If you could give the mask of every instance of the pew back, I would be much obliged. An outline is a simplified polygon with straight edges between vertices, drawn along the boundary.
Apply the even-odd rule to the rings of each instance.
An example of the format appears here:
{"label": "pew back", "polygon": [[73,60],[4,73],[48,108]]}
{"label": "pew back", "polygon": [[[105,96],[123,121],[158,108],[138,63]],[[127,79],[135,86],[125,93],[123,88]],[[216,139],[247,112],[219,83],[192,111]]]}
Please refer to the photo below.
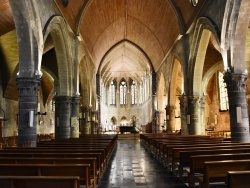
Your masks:
{"label": "pew back", "polygon": [[0,164],[0,176],[76,176],[80,177],[80,183],[86,185],[87,188],[92,187],[94,184],[94,179],[89,178],[90,172],[90,165],[88,164]]}
{"label": "pew back", "polygon": [[228,171],[227,176],[227,187],[230,188],[239,188],[237,187],[244,188],[249,188],[250,184],[250,171]]}
{"label": "pew back", "polygon": [[59,176],[0,176],[0,182],[1,188],[42,188],[51,187],[58,188],[56,187],[65,188],[80,188],[80,182],[79,177],[75,176],[69,176],[65,177]]}

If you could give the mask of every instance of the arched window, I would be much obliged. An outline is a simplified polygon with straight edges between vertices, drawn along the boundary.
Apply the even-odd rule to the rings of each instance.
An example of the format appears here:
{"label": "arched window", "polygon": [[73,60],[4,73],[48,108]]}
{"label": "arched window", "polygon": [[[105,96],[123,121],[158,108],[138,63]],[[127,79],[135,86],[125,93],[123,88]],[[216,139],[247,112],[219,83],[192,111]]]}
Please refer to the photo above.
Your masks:
{"label": "arched window", "polygon": [[220,72],[218,72],[218,76],[219,90],[220,107],[220,111],[227,111],[229,108],[228,100],[228,96],[226,87],[226,83],[224,83],[223,74]]}
{"label": "arched window", "polygon": [[135,81],[133,80],[131,84],[131,104],[137,104],[137,89]]}
{"label": "arched window", "polygon": [[122,80],[120,84],[120,104],[124,104],[122,105],[126,104],[126,97],[127,85],[125,80]]}
{"label": "arched window", "polygon": [[110,88],[110,103],[111,105],[115,105],[116,103],[116,96],[115,87],[116,89],[115,82],[113,81],[111,81]]}
{"label": "arched window", "polygon": [[142,104],[143,100],[143,89],[141,83],[139,86],[139,104]]}

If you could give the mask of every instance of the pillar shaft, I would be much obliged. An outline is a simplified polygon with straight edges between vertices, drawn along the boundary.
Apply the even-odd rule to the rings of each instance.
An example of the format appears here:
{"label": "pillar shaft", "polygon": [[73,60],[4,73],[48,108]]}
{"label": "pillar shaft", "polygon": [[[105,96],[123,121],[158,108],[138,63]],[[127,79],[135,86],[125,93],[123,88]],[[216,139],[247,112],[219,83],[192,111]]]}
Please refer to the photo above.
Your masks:
{"label": "pillar shaft", "polygon": [[37,112],[37,107],[38,89],[41,82],[41,78],[17,78],[17,81],[19,93],[18,99],[19,103],[18,124],[18,147],[36,147],[37,141],[37,130],[37,120],[36,116]]}
{"label": "pillar shaft", "polygon": [[69,137],[74,138],[79,138],[79,109],[80,97],[78,96],[74,96],[73,98],[72,96],[71,103],[71,136]]}
{"label": "pillar shaft", "polygon": [[189,99],[189,106],[190,118],[189,133],[192,135],[197,135],[201,134],[200,116],[200,97],[198,96],[191,96],[187,99]]}
{"label": "pillar shaft", "polygon": [[245,142],[249,142],[249,121],[247,104],[246,97],[246,86],[247,74],[238,74],[229,72],[225,72],[224,79],[227,85],[228,97],[229,105],[230,121],[231,133],[232,141]]}
{"label": "pillar shaft", "polygon": [[181,119],[181,135],[188,135],[189,133],[187,122],[187,113],[188,101],[186,96],[184,95],[183,95],[179,97],[180,103]]}
{"label": "pillar shaft", "polygon": [[55,139],[60,138],[70,138],[70,122],[71,104],[71,97],[67,96],[56,96],[54,97],[55,103]]}
{"label": "pillar shaft", "polygon": [[98,112],[99,111],[92,111],[91,114],[91,134],[97,134],[98,118],[97,120]]}
{"label": "pillar shaft", "polygon": [[166,108],[166,113],[169,118],[167,121],[167,130],[168,132],[172,132],[175,131],[175,106],[169,106],[169,104]]}
{"label": "pillar shaft", "polygon": [[88,122],[88,120],[90,116],[89,117],[89,112],[88,108],[83,106],[81,109],[82,111],[82,118],[80,122],[81,122],[81,126],[80,130],[81,134],[90,134],[90,122]]}
{"label": "pillar shaft", "polygon": [[205,119],[204,121],[205,115],[205,111],[206,97],[205,95],[204,95],[200,97],[200,120],[201,134],[204,135],[205,135]]}

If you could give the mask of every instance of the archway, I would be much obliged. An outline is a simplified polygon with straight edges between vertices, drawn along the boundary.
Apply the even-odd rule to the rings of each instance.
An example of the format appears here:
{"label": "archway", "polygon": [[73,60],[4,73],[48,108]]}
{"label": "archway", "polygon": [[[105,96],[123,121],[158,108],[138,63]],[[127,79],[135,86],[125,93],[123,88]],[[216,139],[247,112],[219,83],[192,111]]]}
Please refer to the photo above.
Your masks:
{"label": "archway", "polygon": [[178,97],[183,93],[183,80],[181,64],[178,59],[174,59],[172,70],[169,94],[169,101],[166,111],[167,109],[167,120],[168,128],[167,126],[168,131],[174,132],[174,131],[182,129],[181,128],[181,119],[180,106],[180,102]]}
{"label": "archway", "polygon": [[159,113],[158,125],[157,129],[159,130],[157,131],[166,131],[166,107],[167,101],[166,84],[165,79],[163,73],[160,73],[160,77],[158,86],[157,97],[157,109]]}

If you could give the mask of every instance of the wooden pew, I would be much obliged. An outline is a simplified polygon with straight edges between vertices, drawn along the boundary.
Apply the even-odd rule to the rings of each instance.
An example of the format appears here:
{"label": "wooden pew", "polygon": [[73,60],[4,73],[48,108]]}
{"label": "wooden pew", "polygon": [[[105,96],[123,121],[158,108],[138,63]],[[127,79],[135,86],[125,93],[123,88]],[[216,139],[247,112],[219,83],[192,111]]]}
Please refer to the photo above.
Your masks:
{"label": "wooden pew", "polygon": [[[165,142],[170,142],[168,141],[175,142],[203,142],[208,143],[206,142],[212,143],[210,142],[216,143],[221,142],[225,139],[223,137],[213,138],[208,137],[210,136],[198,135],[167,135],[161,134],[157,135],[156,135],[145,137],[146,139],[142,142],[146,148],[152,151],[152,153],[156,153],[157,155],[157,150],[163,150],[164,141]],[[161,153],[161,152],[162,151],[158,152]]]}
{"label": "wooden pew", "polygon": [[103,171],[102,163],[100,160],[100,153],[0,153],[0,159],[5,158],[46,158],[62,158],[62,160],[66,158],[87,158],[92,157],[97,158],[97,164],[96,162],[97,170],[96,168],[97,178],[101,178],[100,177]]}
{"label": "wooden pew", "polygon": [[76,176],[80,177],[80,184],[82,185],[86,185],[86,188],[89,188],[94,186],[94,180],[90,178],[90,165],[88,164],[0,164],[0,176]]}
{"label": "wooden pew", "polygon": [[[169,149],[169,146],[172,145],[178,145],[182,146],[186,145],[186,146],[190,145],[191,146],[195,144],[196,145],[200,144],[201,145],[209,145],[207,144],[214,145],[218,145],[216,144],[222,145],[233,144],[232,142],[213,141],[209,140],[195,140],[179,141],[174,140],[170,141],[160,142],[158,148],[159,146],[159,155],[160,153],[163,157],[167,157],[169,153],[169,151],[171,154],[171,150],[170,152]],[[235,144],[237,143],[233,143]]]}
{"label": "wooden pew", "polygon": [[250,171],[228,171],[227,174],[227,187],[230,188],[249,188],[250,182]]}
{"label": "wooden pew", "polygon": [[217,149],[199,150],[194,150],[184,151],[180,151],[180,157],[179,161],[180,161],[178,168],[180,178],[181,177],[183,173],[183,169],[188,167],[189,165],[190,167],[190,158],[191,156],[206,155],[211,155],[224,154],[228,154],[245,153],[250,153],[250,148],[248,147],[246,148],[240,148],[222,149]]}
{"label": "wooden pew", "polygon": [[241,171],[250,170],[250,159],[246,160],[236,160],[216,161],[208,161],[204,163],[204,175],[201,177],[197,177],[197,178],[199,181],[199,186],[201,187],[208,188],[210,187],[212,183],[219,183],[226,184],[227,180],[227,172],[230,171]]}
{"label": "wooden pew", "polygon": [[0,176],[0,182],[1,188],[48,188],[52,187],[57,188],[57,187],[62,188],[80,188],[80,182],[79,177],[75,176],[69,176],[65,177],[59,176]]}
{"label": "wooden pew", "polygon": [[[182,151],[182,147],[184,152],[184,150],[193,150],[193,148],[198,148],[198,147],[206,149],[205,148],[211,147],[224,146],[228,148],[229,146],[230,148],[232,147],[240,145],[240,147],[244,145],[248,146],[246,147],[250,146],[250,143],[222,143],[224,142],[216,143],[205,143],[195,142],[191,142],[189,143],[184,143],[181,145],[177,144],[173,144],[165,145],[164,158],[165,159],[167,164],[172,163],[172,159],[174,158],[178,160],[178,151]],[[174,150],[176,150],[177,153],[174,154]],[[175,149],[176,147],[178,149]]]}
{"label": "wooden pew", "polygon": [[244,148],[245,149],[249,149],[250,151],[250,144],[239,144],[241,145],[236,145],[220,146],[216,146],[200,147],[195,147],[179,148],[173,148],[172,166],[172,169],[175,169],[176,165],[178,167],[180,163],[180,152],[184,151],[201,150],[215,150],[232,149],[240,149]]}
{"label": "wooden pew", "polygon": [[97,184],[97,182],[98,174],[96,170],[96,158],[16,158],[11,157],[7,158],[0,158],[0,164],[90,164],[90,176],[93,180],[94,178],[94,188]]}
{"label": "wooden pew", "polygon": [[[105,154],[105,150],[103,149],[71,149],[69,148],[65,149],[61,148],[57,149],[49,149],[41,148],[43,149],[33,148],[15,148],[11,149],[4,149],[0,150],[0,157],[4,152],[5,154],[10,153],[28,153],[26,154],[33,153],[43,153],[47,154],[52,153],[64,153],[62,154],[68,153],[67,156],[72,155],[76,153],[81,153],[85,154],[92,153],[100,153],[100,162],[99,160],[101,167],[101,171],[103,171],[106,165],[108,159],[107,158]],[[44,157],[46,157],[45,154]]]}
{"label": "wooden pew", "polygon": [[233,153],[231,154],[224,154],[206,155],[199,155],[191,156],[189,157],[190,163],[190,168],[188,172],[188,179],[189,187],[191,187],[191,188],[195,186],[195,176],[202,176],[204,171],[204,163],[207,161],[213,161],[232,160],[236,160],[249,159],[250,157],[250,153]]}

